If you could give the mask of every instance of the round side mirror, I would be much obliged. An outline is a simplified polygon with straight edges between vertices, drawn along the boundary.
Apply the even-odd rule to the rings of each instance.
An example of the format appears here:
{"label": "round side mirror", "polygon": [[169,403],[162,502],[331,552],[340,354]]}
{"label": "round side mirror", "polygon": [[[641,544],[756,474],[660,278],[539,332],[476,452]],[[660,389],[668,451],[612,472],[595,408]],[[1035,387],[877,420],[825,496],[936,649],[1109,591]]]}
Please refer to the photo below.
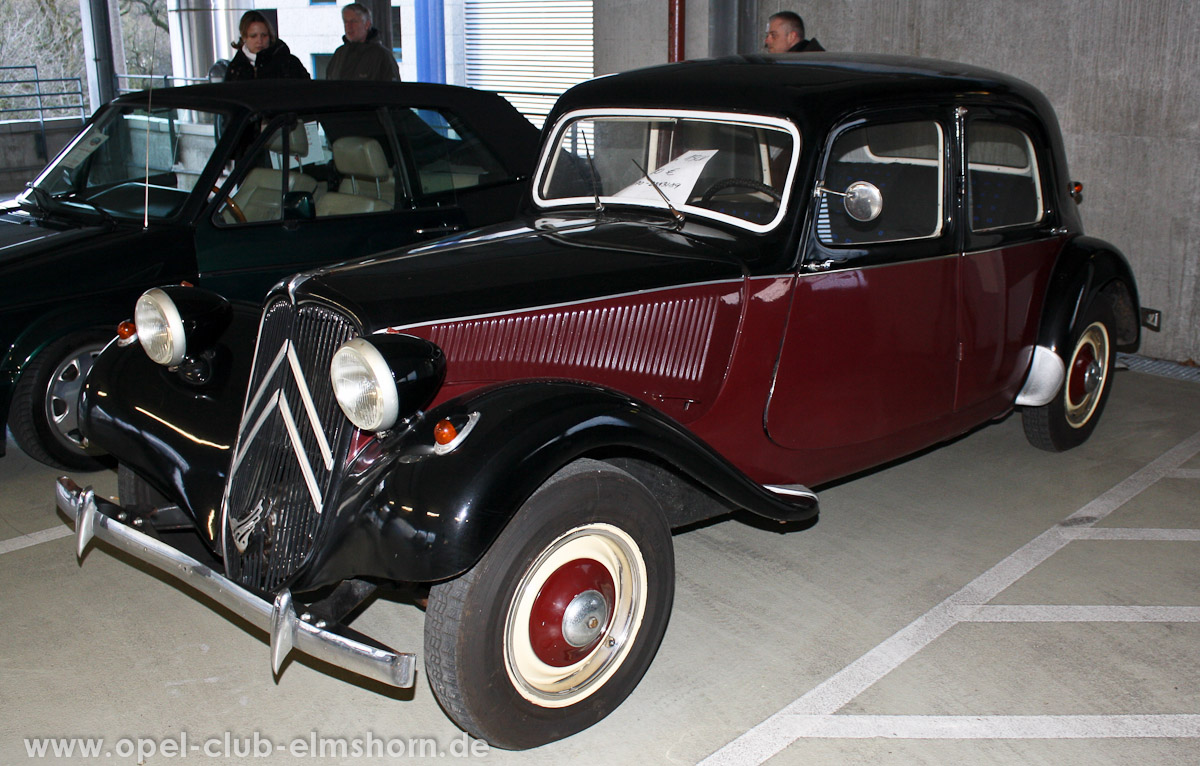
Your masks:
{"label": "round side mirror", "polygon": [[874,220],[881,214],[883,205],[881,191],[873,184],[866,181],[855,181],[847,187],[844,196],[844,206],[847,213],[850,217],[858,221],[865,222]]}

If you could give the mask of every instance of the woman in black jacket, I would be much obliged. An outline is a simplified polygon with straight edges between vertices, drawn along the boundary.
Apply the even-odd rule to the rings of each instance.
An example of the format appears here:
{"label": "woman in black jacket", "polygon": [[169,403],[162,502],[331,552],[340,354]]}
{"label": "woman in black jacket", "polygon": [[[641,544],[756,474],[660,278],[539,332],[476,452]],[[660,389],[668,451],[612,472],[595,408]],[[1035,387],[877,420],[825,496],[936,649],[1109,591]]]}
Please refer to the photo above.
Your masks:
{"label": "woman in black jacket", "polygon": [[296,56],[292,55],[286,44],[277,38],[269,21],[261,12],[250,10],[243,15],[239,23],[240,40],[232,45],[238,49],[227,69],[224,80],[228,82],[275,78],[310,79],[310,75]]}

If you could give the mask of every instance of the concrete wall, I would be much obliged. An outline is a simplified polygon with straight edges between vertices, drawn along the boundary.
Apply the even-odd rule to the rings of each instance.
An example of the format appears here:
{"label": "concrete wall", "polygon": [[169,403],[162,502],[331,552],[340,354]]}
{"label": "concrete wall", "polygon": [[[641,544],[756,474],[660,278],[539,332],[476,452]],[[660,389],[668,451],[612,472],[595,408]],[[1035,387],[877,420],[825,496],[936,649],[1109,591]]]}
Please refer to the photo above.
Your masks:
{"label": "concrete wall", "polygon": [[0,196],[11,196],[24,189],[26,183],[34,178],[45,166],[79,131],[83,123],[81,117],[48,119],[45,123],[45,155],[38,150],[42,141],[40,124],[33,121],[20,121],[0,122],[0,157],[5,158],[0,165]]}
{"label": "concrete wall", "polygon": [[[1162,333],[1144,332],[1142,354],[1174,360],[1200,360],[1200,90],[1200,3],[1193,0],[1061,0],[1049,4],[1041,0],[811,0],[800,3],[757,0],[759,25],[764,32],[769,14],[789,8],[803,14],[809,31],[829,50],[892,53],[948,59],[989,67],[1021,77],[1044,91],[1056,108],[1063,129],[1072,176],[1085,184],[1082,212],[1089,233],[1111,241],[1127,255],[1137,276],[1143,305],[1164,311]],[[625,0],[596,0],[596,74],[601,74],[666,61],[666,2],[648,3]],[[700,58],[708,54],[708,26],[693,26],[692,16],[707,18],[710,0],[688,0],[687,56]]]}

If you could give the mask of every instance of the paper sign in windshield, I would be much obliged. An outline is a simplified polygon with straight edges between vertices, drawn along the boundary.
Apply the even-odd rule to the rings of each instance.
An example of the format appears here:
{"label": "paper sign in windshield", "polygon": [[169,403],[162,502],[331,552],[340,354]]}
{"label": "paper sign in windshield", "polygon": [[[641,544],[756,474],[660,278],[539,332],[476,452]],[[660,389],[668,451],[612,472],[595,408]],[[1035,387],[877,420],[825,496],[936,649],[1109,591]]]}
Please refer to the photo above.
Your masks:
{"label": "paper sign in windshield", "polygon": [[94,126],[90,126],[87,134],[81,137],[59,163],[60,167],[71,169],[78,167],[82,162],[99,148],[102,144],[108,140],[108,136],[96,130]]}
{"label": "paper sign in windshield", "polygon": [[[651,179],[673,205],[682,205],[686,203],[692,192],[701,173],[709,160],[716,154],[718,150],[691,150],[649,173]],[[643,175],[634,183],[613,195],[617,197],[658,200],[662,199]]]}

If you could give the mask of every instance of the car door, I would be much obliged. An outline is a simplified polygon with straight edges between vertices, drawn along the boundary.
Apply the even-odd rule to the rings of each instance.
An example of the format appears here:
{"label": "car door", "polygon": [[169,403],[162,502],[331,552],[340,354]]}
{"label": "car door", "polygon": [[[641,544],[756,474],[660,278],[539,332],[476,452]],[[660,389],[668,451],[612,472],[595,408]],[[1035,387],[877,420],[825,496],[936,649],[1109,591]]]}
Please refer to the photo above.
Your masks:
{"label": "car door", "polygon": [[343,261],[437,236],[461,228],[462,222],[453,205],[427,201],[413,177],[408,142],[397,133],[393,112],[383,107],[326,113],[284,115],[271,120],[229,174],[210,212],[196,228],[199,284],[231,297],[258,300],[280,278],[315,266]]}
{"label": "car door", "polygon": [[[829,461],[843,471],[871,464],[925,441],[954,403],[956,367],[958,252],[954,227],[948,110],[919,113],[883,112],[862,116],[842,126],[829,140],[818,176],[809,243],[801,264],[766,419],[769,435],[776,443],[794,449],[822,451],[813,459]],[[879,190],[883,206],[875,219],[860,222],[849,215],[842,194],[856,181],[867,181]]]}
{"label": "car door", "polygon": [[965,141],[965,152],[960,161],[966,165],[963,226],[966,230],[962,266],[960,332],[963,347],[956,401],[958,409],[983,408],[1004,412],[1011,405],[1029,367],[1047,279],[1063,240],[1052,205],[1049,180],[1050,164],[1037,149],[1046,145],[1035,125],[1015,112],[982,107],[968,107],[957,110]]}

